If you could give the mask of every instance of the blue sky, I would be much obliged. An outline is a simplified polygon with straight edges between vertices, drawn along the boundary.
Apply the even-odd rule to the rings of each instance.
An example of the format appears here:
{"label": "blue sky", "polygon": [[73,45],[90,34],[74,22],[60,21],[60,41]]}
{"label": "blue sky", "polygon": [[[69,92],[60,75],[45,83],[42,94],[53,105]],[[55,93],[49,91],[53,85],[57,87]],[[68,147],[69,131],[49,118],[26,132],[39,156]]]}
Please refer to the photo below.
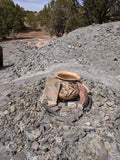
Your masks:
{"label": "blue sky", "polygon": [[49,2],[51,1],[49,0],[13,0],[15,4],[17,4],[24,8],[26,10],[35,11],[39,12],[42,8],[43,10],[44,5],[48,3]]}

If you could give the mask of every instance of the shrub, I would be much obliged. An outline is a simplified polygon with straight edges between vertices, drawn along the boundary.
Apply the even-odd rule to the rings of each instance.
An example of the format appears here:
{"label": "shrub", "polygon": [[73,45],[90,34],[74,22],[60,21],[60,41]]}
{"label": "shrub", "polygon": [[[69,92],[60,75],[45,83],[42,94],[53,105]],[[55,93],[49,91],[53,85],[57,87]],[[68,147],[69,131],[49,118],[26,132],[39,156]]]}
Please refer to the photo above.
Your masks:
{"label": "shrub", "polygon": [[11,0],[0,0],[0,35],[4,40],[9,33],[15,31],[13,32],[18,32],[22,30],[24,26],[24,20],[23,7],[22,9],[19,5],[15,5],[13,1]]}

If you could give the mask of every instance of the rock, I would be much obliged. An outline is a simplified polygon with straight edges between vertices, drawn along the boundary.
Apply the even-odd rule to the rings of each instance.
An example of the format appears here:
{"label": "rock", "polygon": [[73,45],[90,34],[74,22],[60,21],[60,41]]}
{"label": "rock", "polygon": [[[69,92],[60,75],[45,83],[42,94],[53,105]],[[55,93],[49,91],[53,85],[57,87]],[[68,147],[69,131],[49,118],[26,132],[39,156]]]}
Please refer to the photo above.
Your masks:
{"label": "rock", "polygon": [[26,107],[29,107],[30,105],[30,103],[26,103]]}
{"label": "rock", "polygon": [[71,49],[73,47],[70,45],[68,45],[68,48]]}
{"label": "rock", "polygon": [[104,142],[104,145],[106,150],[109,154],[113,153],[112,147],[109,142]]}
{"label": "rock", "polygon": [[88,144],[89,148],[93,154],[96,154],[98,159],[101,160],[107,160],[108,158],[108,154],[103,143],[102,144],[101,137],[100,136],[96,136],[95,138],[91,140],[89,146]]}
{"label": "rock", "polygon": [[0,160],[10,160],[10,156],[2,153],[0,155]]}
{"label": "rock", "polygon": [[75,140],[78,136],[80,140],[81,139],[82,139],[87,136],[87,133],[83,130],[80,129],[76,131],[76,132],[73,136],[73,137]]}
{"label": "rock", "polygon": [[53,107],[57,105],[57,101],[48,101],[48,105],[49,107]]}
{"label": "rock", "polygon": [[49,124],[50,124],[51,120],[51,116],[50,116],[46,114],[45,113],[43,120],[42,118],[42,122]]}
{"label": "rock", "polygon": [[9,102],[9,98],[0,94],[0,108],[8,104]]}
{"label": "rock", "polygon": [[104,119],[105,115],[104,111],[100,111],[99,114],[102,119],[103,117]]}
{"label": "rock", "polygon": [[1,118],[0,120],[0,125],[1,127],[4,123],[4,122]]}
{"label": "rock", "polygon": [[43,145],[39,147],[41,151],[42,149],[44,152],[48,152],[49,148],[50,147],[46,144],[44,145]]}
{"label": "rock", "polygon": [[3,50],[1,46],[0,47],[0,67],[3,67]]}
{"label": "rock", "polygon": [[107,114],[103,119],[104,121],[108,121],[109,120],[109,116]]}
{"label": "rock", "polygon": [[62,139],[64,138],[60,137],[55,137],[56,142],[57,144],[61,144],[62,143]]}
{"label": "rock", "polygon": [[117,112],[111,115],[111,119],[116,121],[116,120],[120,119],[120,111],[118,110]]}
{"label": "rock", "polygon": [[16,107],[15,106],[11,106],[10,111],[12,113],[16,111]]}
{"label": "rock", "polygon": [[26,135],[26,136],[30,141],[34,141],[35,140],[41,135],[41,131],[38,129],[25,128],[24,131]]}
{"label": "rock", "polygon": [[20,112],[14,119],[15,122],[22,120],[23,116],[22,112],[21,114]]}
{"label": "rock", "polygon": [[60,155],[61,153],[61,149],[58,147],[57,146],[55,150],[57,155]]}
{"label": "rock", "polygon": [[64,105],[61,109],[60,112],[68,112],[69,110],[69,108],[68,107]]}
{"label": "rock", "polygon": [[67,106],[69,109],[73,109],[77,107],[77,104],[74,102],[68,102]]}
{"label": "rock", "polygon": [[87,107],[88,105],[88,95],[87,91],[83,85],[81,83],[77,82],[78,87],[80,92],[79,94],[81,103],[83,107]]}
{"label": "rock", "polygon": [[12,102],[9,102],[8,105],[12,105]]}
{"label": "rock", "polygon": [[70,127],[67,125],[63,125],[62,127],[64,131],[70,130]]}
{"label": "rock", "polygon": [[57,106],[55,106],[51,108],[54,112],[56,112],[60,110],[61,109]]}
{"label": "rock", "polygon": [[112,154],[109,156],[109,160],[120,160],[120,153],[114,153],[116,154]]}
{"label": "rock", "polygon": [[109,101],[105,103],[107,104],[106,105],[110,106],[108,107],[113,107],[114,106],[114,102]]}
{"label": "rock", "polygon": [[34,150],[38,150],[39,146],[38,142],[33,142],[32,145],[32,149]]}
{"label": "rock", "polygon": [[21,120],[19,126],[21,132],[23,132],[25,127],[25,125]]}
{"label": "rock", "polygon": [[90,122],[86,122],[85,125],[90,126],[91,126],[91,123]]}
{"label": "rock", "polygon": [[[117,36],[111,29],[111,34],[106,33],[107,28],[114,28],[117,23],[120,29],[120,22],[115,22],[113,23],[84,27],[76,30],[52,42],[50,47],[47,45],[41,48],[36,48],[31,46],[27,46],[28,41],[33,45],[34,40],[23,40],[27,42],[19,41],[10,43],[6,41],[4,42],[0,42],[0,44],[5,50],[5,64],[6,66],[0,69],[0,144],[3,144],[4,148],[0,147],[0,159],[5,160],[5,159],[12,160],[15,155],[19,152],[24,152],[26,155],[28,160],[49,159],[55,160],[57,159],[66,160],[71,159],[75,160],[79,159],[84,160],[120,160],[120,118],[119,114],[120,94],[119,92],[120,88],[119,82],[120,78],[120,66],[118,65],[120,60],[119,53],[120,31],[119,29]],[[45,86],[45,76],[52,75],[60,69],[66,69],[77,72],[81,75],[81,82],[89,88],[88,94],[92,99],[93,105],[90,111],[86,110],[88,107],[83,107],[81,103],[77,100],[68,102],[75,102],[79,105],[74,109],[70,109],[65,112],[60,112],[58,108],[62,109],[63,104],[68,107],[64,100],[60,106],[50,107],[46,105],[49,109],[54,110],[53,114],[44,108],[44,105],[37,103],[39,98],[40,97]],[[72,48],[77,44],[83,44],[81,48],[77,47]],[[94,35],[99,35],[99,40],[95,41]],[[37,128],[40,133],[35,136]],[[80,38],[77,42],[76,40],[77,34]],[[16,106],[16,109],[13,108],[11,113],[11,107]],[[118,61],[112,61],[115,57]],[[97,134],[101,135],[100,139],[98,138]],[[18,74],[22,76],[18,79]],[[39,144],[34,145],[35,141]],[[68,45],[72,45],[71,46],[69,50]],[[106,116],[110,117],[108,121]],[[55,65],[54,62],[60,63]],[[39,79],[40,83],[36,83]],[[35,129],[35,133],[31,132]],[[6,116],[4,113],[6,110]],[[60,149],[56,149],[57,146]]]}
{"label": "rock", "polygon": [[7,111],[6,109],[4,112],[4,115],[8,115],[9,113],[8,109]]}
{"label": "rock", "polygon": [[18,153],[14,156],[13,160],[27,160],[27,158],[24,152],[20,152]]}
{"label": "rock", "polygon": [[81,110],[83,110],[85,108],[82,106],[83,105],[79,103],[77,107]]}
{"label": "rock", "polygon": [[4,111],[0,111],[0,116],[1,118],[4,117]]}
{"label": "rock", "polygon": [[60,88],[60,82],[56,79],[51,77],[47,77],[45,88],[43,91],[43,94],[41,98],[40,99],[41,103],[45,104],[49,102],[51,106],[52,103],[52,105],[56,105],[57,103],[59,90]]}
{"label": "rock", "polygon": [[[67,117],[67,114],[68,110],[66,111],[65,112],[66,108],[65,107],[65,111],[64,109],[61,111],[60,112],[60,116],[65,117]],[[63,120],[64,122],[64,119]]]}
{"label": "rock", "polygon": [[74,46],[77,47],[82,47],[82,44],[78,44],[78,43]]}
{"label": "rock", "polygon": [[81,126],[82,129],[86,132],[95,132],[95,128],[92,126]]}

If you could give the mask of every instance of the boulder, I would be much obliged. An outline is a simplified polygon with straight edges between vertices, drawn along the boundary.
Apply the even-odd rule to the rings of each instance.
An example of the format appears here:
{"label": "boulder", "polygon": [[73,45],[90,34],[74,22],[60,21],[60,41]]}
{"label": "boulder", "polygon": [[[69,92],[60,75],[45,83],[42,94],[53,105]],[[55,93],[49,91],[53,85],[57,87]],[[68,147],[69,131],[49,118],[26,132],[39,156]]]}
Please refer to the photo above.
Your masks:
{"label": "boulder", "polygon": [[56,106],[57,105],[58,95],[60,88],[60,82],[55,78],[48,76],[46,82],[45,88],[44,88],[42,97],[40,98],[40,102],[43,104],[47,104],[51,107]]}

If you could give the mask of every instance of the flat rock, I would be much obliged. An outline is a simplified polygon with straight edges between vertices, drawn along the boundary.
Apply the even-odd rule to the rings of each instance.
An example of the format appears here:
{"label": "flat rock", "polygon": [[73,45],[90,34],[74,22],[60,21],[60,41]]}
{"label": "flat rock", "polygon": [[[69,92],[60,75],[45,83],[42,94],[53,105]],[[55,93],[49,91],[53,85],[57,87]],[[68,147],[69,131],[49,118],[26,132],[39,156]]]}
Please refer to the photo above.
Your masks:
{"label": "flat rock", "polygon": [[0,108],[7,104],[9,102],[9,98],[0,94]]}
{"label": "flat rock", "polygon": [[27,160],[27,158],[24,152],[20,152],[18,153],[14,156],[13,160]]}
{"label": "flat rock", "polygon": [[99,160],[107,160],[108,159],[108,155],[104,145],[101,140],[101,137],[100,136],[96,136],[95,138],[91,140],[89,147],[92,153],[96,154]]}
{"label": "flat rock", "polygon": [[46,82],[45,89],[43,90],[43,94],[41,98],[40,99],[41,103],[46,104],[46,103],[51,106],[55,106],[57,103],[59,90],[60,88],[60,82],[56,79],[52,77],[49,77],[48,75]]}
{"label": "flat rock", "polygon": [[80,92],[79,93],[81,103],[83,107],[87,107],[88,103],[88,94],[86,89],[81,83],[77,82],[78,87]]}
{"label": "flat rock", "polygon": [[30,141],[34,141],[36,139],[40,136],[41,132],[39,129],[35,129],[28,128],[24,129],[24,131],[26,135],[26,136]]}

